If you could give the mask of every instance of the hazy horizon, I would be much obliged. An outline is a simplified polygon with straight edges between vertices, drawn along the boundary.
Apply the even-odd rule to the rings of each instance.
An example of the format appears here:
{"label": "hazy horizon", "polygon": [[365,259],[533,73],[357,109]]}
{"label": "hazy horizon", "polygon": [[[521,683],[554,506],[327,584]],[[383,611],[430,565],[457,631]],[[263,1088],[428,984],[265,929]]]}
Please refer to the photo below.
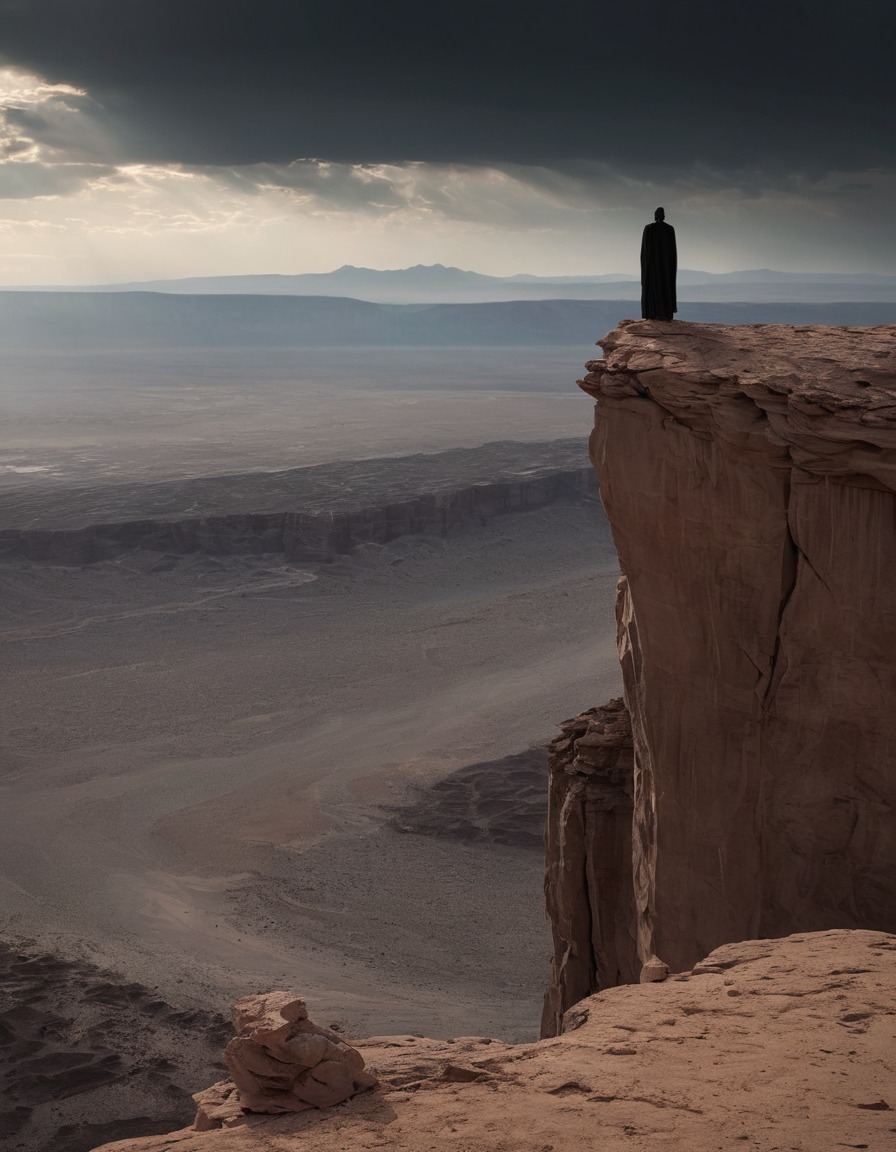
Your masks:
{"label": "hazy horizon", "polygon": [[[142,279],[75,281],[11,283],[0,281],[0,290],[122,287],[131,285],[172,283],[199,280],[224,280],[273,278],[325,277],[343,273],[460,273],[467,276],[524,284],[528,282],[557,283],[638,283],[640,277],[637,271],[543,271],[538,273],[518,268],[512,272],[492,273],[477,267],[465,267],[436,261],[432,263],[418,263],[380,267],[352,263],[278,271],[267,269],[260,271],[237,270],[214,273],[196,271],[170,276],[161,276]],[[846,270],[794,268],[744,267],[713,270],[683,267],[679,269],[678,280],[680,286],[729,279],[757,280],[766,274],[771,280],[847,283],[856,281],[872,283],[896,281],[896,270],[888,273],[861,268]]]}

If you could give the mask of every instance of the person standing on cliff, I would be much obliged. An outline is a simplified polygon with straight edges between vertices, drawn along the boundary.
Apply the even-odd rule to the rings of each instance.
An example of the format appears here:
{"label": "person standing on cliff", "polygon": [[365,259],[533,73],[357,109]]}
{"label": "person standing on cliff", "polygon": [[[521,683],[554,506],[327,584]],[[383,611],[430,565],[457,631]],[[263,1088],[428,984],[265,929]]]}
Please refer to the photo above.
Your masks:
{"label": "person standing on cliff", "polygon": [[641,302],[642,318],[670,321],[677,310],[676,287],[677,263],[677,251],[674,229],[665,222],[664,208],[658,207],[655,212],[655,222],[645,226],[642,237],[641,254],[641,283],[642,289]]}

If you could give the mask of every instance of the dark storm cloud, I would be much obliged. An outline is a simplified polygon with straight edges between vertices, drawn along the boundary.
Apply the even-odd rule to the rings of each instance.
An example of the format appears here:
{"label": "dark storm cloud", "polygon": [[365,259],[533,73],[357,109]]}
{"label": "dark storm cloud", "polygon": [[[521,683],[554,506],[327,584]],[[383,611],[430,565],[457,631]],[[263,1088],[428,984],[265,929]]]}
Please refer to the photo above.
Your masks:
{"label": "dark storm cloud", "polygon": [[408,201],[395,190],[395,173],[390,171],[366,170],[360,166],[305,160],[283,165],[263,164],[230,168],[219,167],[215,171],[215,177],[220,186],[251,195],[269,191],[289,193],[326,204],[330,210],[343,211],[371,210],[388,212],[405,206]]}
{"label": "dark storm cloud", "polygon": [[[0,51],[5,62],[85,90],[101,108],[95,113],[105,138],[116,141],[117,159],[235,166],[316,157],[340,161],[500,162],[549,165],[578,158],[646,164],[817,172],[891,166],[896,144],[892,74],[896,8],[879,0],[730,3],[708,0],[620,2],[457,0],[447,3],[388,0],[0,0]],[[39,123],[30,132],[40,142]]]}

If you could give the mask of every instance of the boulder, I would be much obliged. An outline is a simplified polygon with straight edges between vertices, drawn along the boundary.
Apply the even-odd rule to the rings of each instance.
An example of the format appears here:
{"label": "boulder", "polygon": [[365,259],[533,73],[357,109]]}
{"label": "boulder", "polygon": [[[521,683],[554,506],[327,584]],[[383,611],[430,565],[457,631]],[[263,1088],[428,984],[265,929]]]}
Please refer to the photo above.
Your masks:
{"label": "boulder", "polygon": [[193,1096],[199,1107],[194,1127],[201,1131],[216,1127],[231,1127],[243,1121],[246,1113],[282,1113],[334,1106],[377,1084],[376,1078],[365,1070],[363,1056],[337,1034],[310,1021],[304,999],[285,991],[243,997],[234,1004],[233,1019],[236,1035],[225,1048],[224,1058],[232,1078]]}

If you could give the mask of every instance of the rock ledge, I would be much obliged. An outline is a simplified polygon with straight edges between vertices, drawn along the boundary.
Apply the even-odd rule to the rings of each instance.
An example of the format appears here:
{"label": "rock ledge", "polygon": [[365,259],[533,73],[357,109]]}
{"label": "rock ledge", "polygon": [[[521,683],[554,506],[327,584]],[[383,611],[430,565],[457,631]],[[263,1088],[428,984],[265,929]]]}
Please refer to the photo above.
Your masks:
{"label": "rock ledge", "polygon": [[394,1152],[546,1152],[576,1152],[599,1145],[603,1152],[711,1152],[741,1148],[771,1152],[776,1148],[812,1152],[832,1147],[890,1149],[896,1142],[896,937],[879,932],[835,931],[726,945],[687,973],[662,982],[613,988],[581,1002],[567,1014],[565,1034],[536,1044],[512,1046],[475,1037],[445,1042],[398,1035],[365,1041],[360,1050],[381,1084],[336,1108],[276,1117],[254,1117],[251,1126],[202,1132],[188,1129],[168,1135],[105,1145],[105,1152],[269,1152],[307,1148],[327,1152],[388,1148]]}

